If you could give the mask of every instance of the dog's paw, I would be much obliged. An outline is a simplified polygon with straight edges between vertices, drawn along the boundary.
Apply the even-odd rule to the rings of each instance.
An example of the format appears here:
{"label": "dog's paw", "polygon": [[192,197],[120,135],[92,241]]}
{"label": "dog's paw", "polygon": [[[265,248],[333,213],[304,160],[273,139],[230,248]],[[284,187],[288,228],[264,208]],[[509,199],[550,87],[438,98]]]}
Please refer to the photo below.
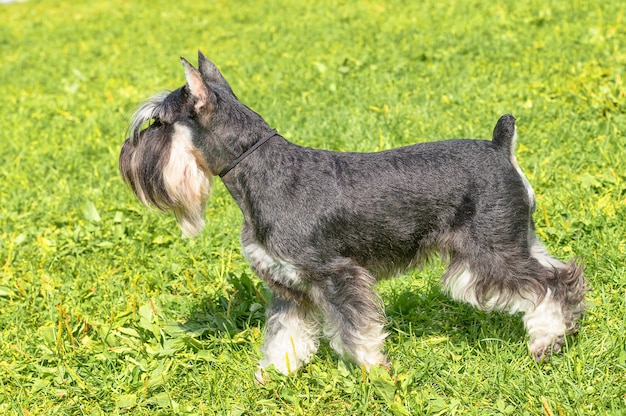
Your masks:
{"label": "dog's paw", "polygon": [[548,342],[544,339],[540,340],[533,340],[529,346],[530,352],[537,363],[550,361],[552,354],[557,354],[561,352],[562,348],[565,343],[565,336],[559,336],[554,339]]}

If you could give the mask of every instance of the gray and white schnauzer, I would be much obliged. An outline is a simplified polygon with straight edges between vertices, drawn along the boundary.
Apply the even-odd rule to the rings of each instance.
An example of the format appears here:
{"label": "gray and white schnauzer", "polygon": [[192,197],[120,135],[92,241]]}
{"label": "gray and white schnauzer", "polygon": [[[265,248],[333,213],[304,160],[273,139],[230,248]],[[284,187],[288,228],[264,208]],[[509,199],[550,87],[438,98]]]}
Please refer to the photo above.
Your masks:
{"label": "gray and white schnauzer", "polygon": [[537,239],[532,218],[535,202],[533,190],[518,166],[514,153],[516,136],[515,117],[506,114],[498,120],[491,141],[458,139],[420,144],[374,153],[341,153],[301,147],[282,138],[264,119],[239,101],[218,68],[199,51],[198,70],[182,57],[187,83],[177,90],[150,98],[139,107],[130,126],[130,136],[122,146],[119,164],[120,173],[142,203],[173,212],[185,236],[197,235],[204,226],[203,214],[214,174],[220,177],[245,217],[241,237],[245,258],[273,292],[262,351],[261,370],[272,365],[283,374],[293,372],[311,359],[323,334],[336,352],[361,366],[389,365],[382,350],[386,335],[383,307],[373,288],[378,280],[404,272],[423,263],[431,253],[440,253],[450,264],[440,281],[451,297],[486,311],[522,312],[531,355],[540,362],[562,348],[565,335],[575,331],[587,289],[581,266],[554,259]]}

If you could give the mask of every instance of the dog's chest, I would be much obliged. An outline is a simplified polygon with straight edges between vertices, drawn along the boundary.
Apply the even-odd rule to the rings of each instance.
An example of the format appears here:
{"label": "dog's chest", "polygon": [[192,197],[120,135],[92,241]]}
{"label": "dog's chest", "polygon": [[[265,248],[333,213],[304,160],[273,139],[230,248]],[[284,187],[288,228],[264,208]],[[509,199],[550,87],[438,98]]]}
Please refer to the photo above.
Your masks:
{"label": "dog's chest", "polygon": [[276,284],[294,290],[300,291],[305,289],[304,280],[301,273],[296,266],[286,261],[271,256],[264,247],[256,243],[250,243],[243,246],[243,251],[246,258],[251,265],[255,272],[271,284]]}

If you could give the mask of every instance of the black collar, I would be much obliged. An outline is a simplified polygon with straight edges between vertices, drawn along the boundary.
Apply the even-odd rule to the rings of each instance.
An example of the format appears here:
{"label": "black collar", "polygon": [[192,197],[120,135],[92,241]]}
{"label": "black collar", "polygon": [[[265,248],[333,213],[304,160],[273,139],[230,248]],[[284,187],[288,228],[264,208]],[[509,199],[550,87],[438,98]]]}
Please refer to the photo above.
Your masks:
{"label": "black collar", "polygon": [[277,130],[273,130],[265,136],[256,143],[246,151],[238,157],[219,173],[219,177],[222,178],[231,170],[244,159],[252,153],[257,149],[263,144],[273,137],[278,135]]}

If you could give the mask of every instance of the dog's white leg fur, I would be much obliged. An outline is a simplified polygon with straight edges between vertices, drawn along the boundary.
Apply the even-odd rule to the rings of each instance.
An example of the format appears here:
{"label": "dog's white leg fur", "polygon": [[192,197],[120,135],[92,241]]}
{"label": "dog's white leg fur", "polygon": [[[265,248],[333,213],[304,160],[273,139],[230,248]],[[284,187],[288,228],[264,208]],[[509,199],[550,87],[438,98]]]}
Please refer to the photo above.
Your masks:
{"label": "dog's white leg fur", "polygon": [[560,303],[554,301],[551,290],[549,288],[545,297],[539,304],[526,311],[522,319],[526,330],[530,338],[529,343],[529,349],[531,354],[539,361],[547,355],[553,350],[559,352],[566,332],[566,327]]}
{"label": "dog's white leg fur", "polygon": [[514,296],[510,299],[503,299],[498,293],[494,293],[483,303],[479,302],[475,292],[475,278],[471,270],[467,267],[463,267],[460,271],[447,277],[444,281],[444,289],[455,300],[467,303],[472,306],[485,311],[507,309],[511,314],[515,313],[523,308],[524,300],[518,296]]}
{"label": "dog's white leg fur", "polygon": [[484,303],[479,302],[475,290],[475,278],[471,270],[467,267],[463,267],[460,271],[447,277],[444,281],[444,289],[453,299],[466,303],[478,309],[485,311],[501,310],[506,309],[507,313],[513,314],[528,309],[528,301],[523,297],[516,294],[510,298],[504,298],[498,293],[494,293],[486,299]]}
{"label": "dog's white leg fur", "polygon": [[365,327],[359,328],[349,333],[351,346],[346,344],[343,338],[345,335],[344,321],[342,316],[330,316],[326,314],[326,319],[324,327],[324,334],[329,340],[330,346],[340,355],[360,365],[364,366],[367,371],[373,366],[388,366],[387,359],[382,351],[387,334],[384,330],[384,325],[376,322],[368,321]]}
{"label": "dog's white leg fur", "polygon": [[474,277],[471,271],[466,267],[459,272],[450,276],[443,281],[444,289],[448,294],[449,296],[458,301],[464,302],[478,308],[483,309],[479,303],[474,292]]}
{"label": "dog's white leg fur", "polygon": [[[261,370],[272,365],[283,374],[288,374],[295,371],[310,360],[317,350],[319,345],[319,337],[321,330],[321,325],[314,312],[290,303],[290,307],[282,308],[274,313],[268,318],[265,342],[261,348],[263,356],[259,364]],[[260,370],[256,378],[262,381],[262,374]]]}
{"label": "dog's white leg fur", "polygon": [[360,365],[364,366],[368,372],[372,366],[388,366],[387,359],[385,355],[381,352],[384,344],[384,340],[387,336],[382,325],[371,323],[367,327],[352,335],[352,340],[357,344],[352,348],[347,348],[343,341],[338,333],[335,325],[330,325],[325,328],[325,335],[329,337],[330,341],[330,346],[339,354],[350,359]]}

